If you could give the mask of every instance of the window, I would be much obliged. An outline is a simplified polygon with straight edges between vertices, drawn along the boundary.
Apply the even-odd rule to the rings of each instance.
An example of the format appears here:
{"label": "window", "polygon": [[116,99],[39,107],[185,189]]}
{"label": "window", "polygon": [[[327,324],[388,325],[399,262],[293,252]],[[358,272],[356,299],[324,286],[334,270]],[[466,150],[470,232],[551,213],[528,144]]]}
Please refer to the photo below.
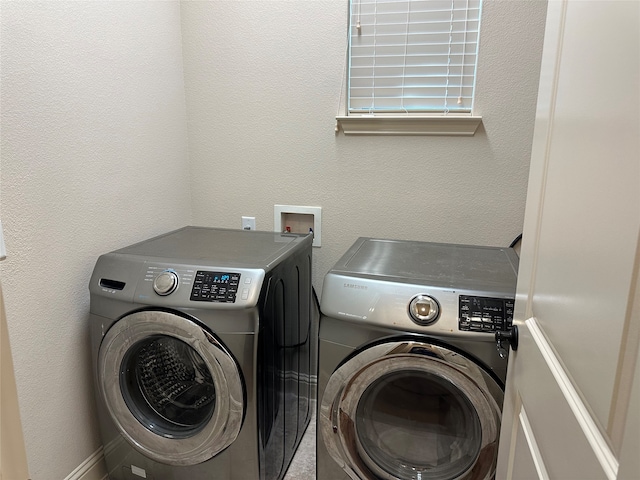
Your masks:
{"label": "window", "polygon": [[[348,75],[346,115],[337,118],[345,133],[412,134],[440,134],[473,135],[482,118],[472,116],[481,9],[481,0],[350,0]],[[354,132],[346,128],[354,124],[362,125]]]}

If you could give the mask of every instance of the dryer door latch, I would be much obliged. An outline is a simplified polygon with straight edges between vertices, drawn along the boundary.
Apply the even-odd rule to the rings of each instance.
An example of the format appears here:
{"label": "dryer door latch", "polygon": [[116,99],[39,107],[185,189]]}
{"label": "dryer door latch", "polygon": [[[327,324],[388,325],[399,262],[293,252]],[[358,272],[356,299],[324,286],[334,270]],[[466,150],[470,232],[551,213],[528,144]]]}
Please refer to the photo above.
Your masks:
{"label": "dryer door latch", "polygon": [[516,351],[518,347],[518,327],[514,324],[509,330],[505,331],[497,331],[495,334],[495,338],[498,352],[501,358],[505,358],[508,352],[507,348],[502,343],[506,341],[510,345],[512,350]]}

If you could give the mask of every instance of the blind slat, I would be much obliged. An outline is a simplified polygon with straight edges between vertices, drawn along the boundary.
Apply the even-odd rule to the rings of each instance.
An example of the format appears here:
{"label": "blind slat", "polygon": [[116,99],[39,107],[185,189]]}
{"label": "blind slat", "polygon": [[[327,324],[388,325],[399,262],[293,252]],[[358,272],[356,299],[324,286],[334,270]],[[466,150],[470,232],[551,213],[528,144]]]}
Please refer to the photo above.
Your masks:
{"label": "blind slat", "polygon": [[350,112],[382,113],[403,111],[412,112],[471,112],[473,102],[481,10],[481,0],[350,0],[349,76],[348,103]]}

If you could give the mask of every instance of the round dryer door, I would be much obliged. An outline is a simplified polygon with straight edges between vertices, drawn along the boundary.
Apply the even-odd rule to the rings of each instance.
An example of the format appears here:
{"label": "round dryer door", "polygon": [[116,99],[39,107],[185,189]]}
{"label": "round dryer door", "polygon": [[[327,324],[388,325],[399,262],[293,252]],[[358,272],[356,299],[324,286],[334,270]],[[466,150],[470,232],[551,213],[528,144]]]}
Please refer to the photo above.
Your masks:
{"label": "round dryer door", "polygon": [[151,310],[132,313],[122,318],[109,329],[101,344],[98,361],[98,386],[112,419],[123,436],[137,449],[147,457],[172,465],[193,465],[208,460],[231,444],[239,434],[244,414],[244,390],[241,374],[235,361],[224,345],[209,332],[190,319],[174,313]]}
{"label": "round dryer door", "polygon": [[411,341],[382,343],[368,348],[346,362],[331,375],[322,399],[319,422],[322,438],[331,456],[352,478],[371,479],[491,479],[495,471],[503,392],[495,380],[469,358],[441,346]]}

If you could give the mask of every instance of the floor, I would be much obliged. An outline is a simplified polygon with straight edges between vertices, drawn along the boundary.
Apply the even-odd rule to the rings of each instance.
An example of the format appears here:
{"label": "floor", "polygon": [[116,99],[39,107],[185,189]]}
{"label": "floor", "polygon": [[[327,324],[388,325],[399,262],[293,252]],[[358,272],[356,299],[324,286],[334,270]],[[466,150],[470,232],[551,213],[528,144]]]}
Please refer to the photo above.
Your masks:
{"label": "floor", "polygon": [[285,476],[283,480],[315,480],[316,476],[316,419],[314,414]]}

